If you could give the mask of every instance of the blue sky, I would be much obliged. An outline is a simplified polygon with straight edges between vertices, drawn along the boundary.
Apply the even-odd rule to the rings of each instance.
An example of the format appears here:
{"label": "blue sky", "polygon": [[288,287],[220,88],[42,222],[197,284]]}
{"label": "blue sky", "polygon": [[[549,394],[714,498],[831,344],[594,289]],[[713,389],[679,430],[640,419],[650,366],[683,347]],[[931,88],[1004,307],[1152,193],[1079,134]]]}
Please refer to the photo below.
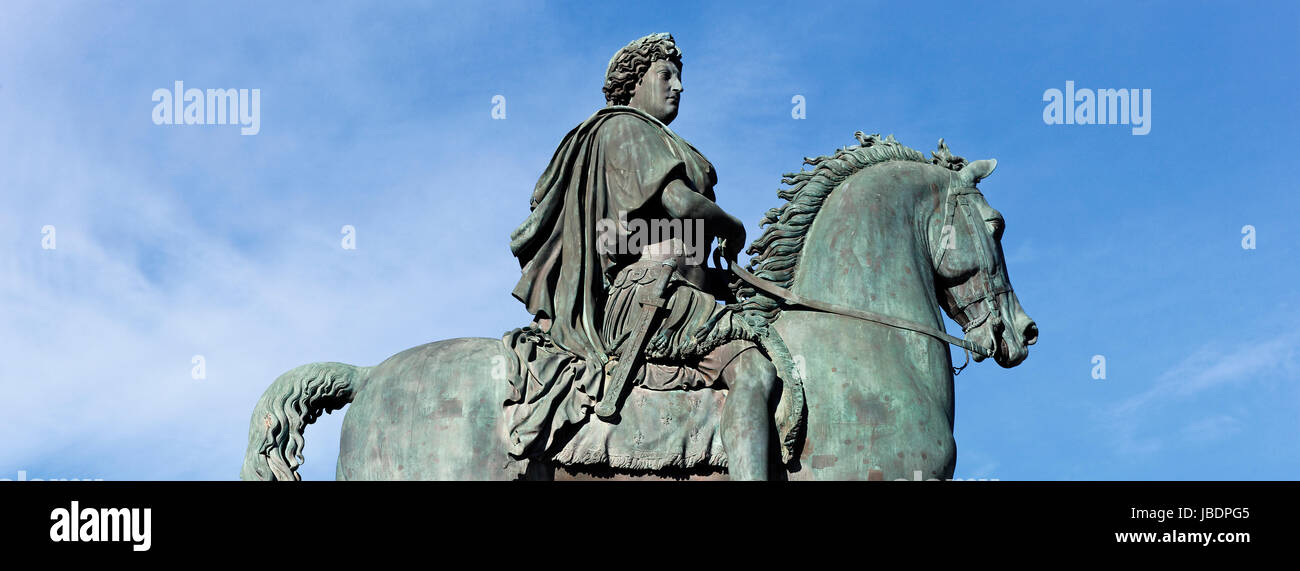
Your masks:
{"label": "blue sky", "polygon": [[[411,346],[450,337],[497,336],[529,319],[509,293],[519,275],[507,235],[527,213],[528,195],[563,134],[602,105],[602,75],[613,51],[645,33],[671,31],[684,52],[682,111],[673,126],[719,169],[718,202],[758,233],[757,220],[776,200],[781,174],[852,141],[855,130],[884,133],[927,153],[940,137],[967,159],[997,158],[1000,168],[980,188],[1008,222],[1004,243],[1014,287],[1042,334],[1024,365],[1007,371],[989,362],[972,366],[957,379],[957,477],[1005,479],[1294,479],[1300,469],[1300,348],[1295,167],[1300,9],[1292,4],[1121,2],[1049,7],[1040,3],[755,3],[709,6],[667,3],[652,14],[640,3],[494,3],[482,6],[222,3],[6,3],[0,10],[0,434],[0,478],[233,479],[238,475],[252,405],[275,376],[301,363],[336,360],[368,366]],[[155,126],[150,94],[179,80],[188,87],[260,89],[261,133],[242,137],[235,126]],[[1152,91],[1151,132],[1135,137],[1125,125],[1045,125],[1042,94],[1071,80],[1080,88],[1138,88]],[[308,430],[304,479],[333,478],[340,412]],[[356,228],[357,249],[339,247],[343,225]],[[506,119],[491,119],[494,95],[506,97]],[[41,249],[45,225],[56,227],[56,250]],[[1106,357],[1106,379],[1092,379],[1094,354]],[[806,100],[806,120],[790,117],[795,94]],[[190,378],[195,354],[205,358],[206,379]],[[1256,230],[1256,249],[1242,249],[1245,225]]]}

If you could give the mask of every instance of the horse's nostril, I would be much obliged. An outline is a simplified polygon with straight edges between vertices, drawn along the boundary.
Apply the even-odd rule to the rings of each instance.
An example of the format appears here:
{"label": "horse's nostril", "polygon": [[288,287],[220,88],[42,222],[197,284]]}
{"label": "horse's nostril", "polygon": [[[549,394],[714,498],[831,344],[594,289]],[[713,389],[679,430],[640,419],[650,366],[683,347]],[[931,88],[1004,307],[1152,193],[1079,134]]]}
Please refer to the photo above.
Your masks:
{"label": "horse's nostril", "polygon": [[1038,329],[1035,323],[1031,321],[1025,328],[1023,334],[1024,341],[1026,345],[1033,345],[1036,343],[1038,336]]}

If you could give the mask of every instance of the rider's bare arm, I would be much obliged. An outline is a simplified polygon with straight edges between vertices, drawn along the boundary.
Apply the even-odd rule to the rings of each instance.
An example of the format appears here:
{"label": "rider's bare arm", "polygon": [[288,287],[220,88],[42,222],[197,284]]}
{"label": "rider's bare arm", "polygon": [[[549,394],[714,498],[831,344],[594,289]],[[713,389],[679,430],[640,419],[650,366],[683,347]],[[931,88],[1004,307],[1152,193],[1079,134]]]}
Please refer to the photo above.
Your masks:
{"label": "rider's bare arm", "polygon": [[727,248],[724,254],[729,262],[734,262],[739,251],[745,244],[745,229],[743,223],[723,210],[717,204],[691,189],[681,179],[673,179],[665,188],[662,194],[662,204],[669,216],[678,219],[703,219],[709,233],[727,241]]}

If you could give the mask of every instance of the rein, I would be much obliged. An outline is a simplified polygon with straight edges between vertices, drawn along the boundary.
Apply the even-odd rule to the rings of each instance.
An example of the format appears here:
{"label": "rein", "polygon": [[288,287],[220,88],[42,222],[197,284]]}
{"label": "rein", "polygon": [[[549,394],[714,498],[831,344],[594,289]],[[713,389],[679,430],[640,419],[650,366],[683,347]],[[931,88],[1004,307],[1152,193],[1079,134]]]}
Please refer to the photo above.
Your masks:
{"label": "rein", "polygon": [[858,319],[900,329],[921,333],[966,350],[968,359],[971,352],[987,358],[994,355],[967,340],[955,337],[935,328],[911,321],[860,309],[852,308],[806,298],[773,283],[758,277],[737,265],[730,265],[731,271],[754,287],[793,305]]}

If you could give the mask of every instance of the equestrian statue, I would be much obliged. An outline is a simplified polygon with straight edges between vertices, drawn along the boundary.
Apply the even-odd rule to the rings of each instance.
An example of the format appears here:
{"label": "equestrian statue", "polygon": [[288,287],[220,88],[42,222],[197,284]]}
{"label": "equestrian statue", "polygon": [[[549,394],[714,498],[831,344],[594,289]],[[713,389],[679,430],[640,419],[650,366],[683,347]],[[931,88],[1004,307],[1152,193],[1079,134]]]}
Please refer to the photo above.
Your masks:
{"label": "equestrian statue", "polygon": [[[653,34],[628,43],[609,62],[603,89],[607,105],[567,133],[532,193],[530,215],[511,234],[510,247],[522,270],[512,295],[534,316],[532,322],[499,338],[457,338],[415,346],[369,368],[331,362],[304,365],[282,375],[267,389],[254,409],[241,477],[246,480],[298,480],[306,427],[324,413],[346,406],[337,470],[339,480],[476,480],[629,479],[838,480],[951,479],[956,463],[952,345],[977,362],[990,358],[1008,369],[1021,363],[1039,334],[1011,288],[1001,245],[1005,222],[976,186],[996,167],[996,160],[968,161],[952,154],[943,140],[929,158],[889,137],[855,132],[855,144],[804,162],[808,168],[783,176],[782,204],[766,212],[744,268],[736,262],[746,237],[744,224],[721,208],[714,190],[718,174],[701,152],[670,129],[682,99],[682,54],[670,34]],[[964,338],[944,331],[943,312],[962,327]]]}

